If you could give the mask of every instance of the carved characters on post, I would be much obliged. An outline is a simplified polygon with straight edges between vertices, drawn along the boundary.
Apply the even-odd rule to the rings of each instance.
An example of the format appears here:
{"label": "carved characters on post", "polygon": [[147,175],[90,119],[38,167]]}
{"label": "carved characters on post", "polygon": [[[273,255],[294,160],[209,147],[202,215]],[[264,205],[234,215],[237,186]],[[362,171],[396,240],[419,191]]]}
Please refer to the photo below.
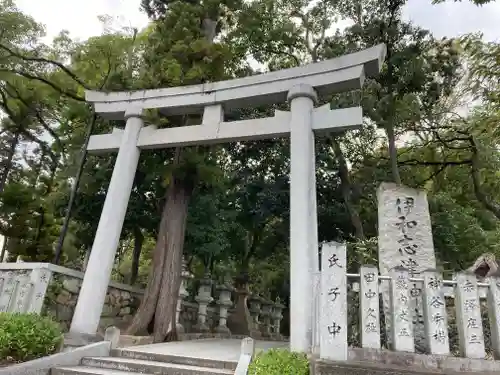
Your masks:
{"label": "carved characters on post", "polygon": [[347,361],[347,286],[346,263],[346,245],[333,242],[323,244],[322,249],[321,295],[320,328],[320,357],[324,359],[336,360]]}
{"label": "carved characters on post", "polygon": [[455,302],[459,340],[461,355],[468,358],[476,358],[478,359],[486,357],[480,306],[477,282],[475,274],[467,272],[456,273]]}
{"label": "carved characters on post", "polygon": [[395,226],[397,227],[399,236],[397,237],[398,249],[399,254],[407,259],[402,260],[400,266],[409,270],[412,277],[418,267],[418,263],[412,256],[416,255],[419,248],[418,245],[414,241],[414,236],[413,231],[418,225],[418,221],[410,217],[416,200],[410,196],[398,196],[395,200],[395,204],[398,217]]}
{"label": "carved characters on post", "polygon": [[379,290],[378,269],[373,266],[362,266],[360,270],[360,311],[361,343],[363,348],[367,348],[380,349],[380,329],[379,306]]}
{"label": "carved characters on post", "polygon": [[449,346],[448,327],[444,294],[442,286],[442,276],[437,272],[433,270],[427,270],[423,272],[424,288],[423,297],[424,317],[426,332],[426,338],[427,346],[431,354],[449,355],[450,351]]}
{"label": "carved characters on post", "polygon": [[[428,203],[425,191],[410,188],[390,183],[382,183],[377,191],[379,233],[378,238],[380,274],[385,276],[395,267],[402,267],[408,270],[411,278],[421,278],[420,273],[427,269],[436,269],[436,264]],[[425,332],[423,321],[422,282],[410,282],[410,309],[412,310],[416,351],[421,353],[426,351]],[[390,333],[392,323],[389,310],[390,304],[389,298],[388,283],[382,281],[381,286],[388,333]],[[389,334],[388,338],[389,344],[393,336]]]}
{"label": "carved characters on post", "polygon": [[50,281],[52,277],[52,271],[48,269],[44,268],[36,268],[31,271],[30,277],[30,281],[33,286],[30,292],[31,296],[29,305],[26,312],[31,313],[40,313],[43,305],[45,296],[47,292]]}
{"label": "carved characters on post", "polygon": [[10,309],[14,286],[15,286],[15,280],[16,274],[12,271],[8,271],[4,277],[2,292],[0,295],[0,312],[8,312]]}
{"label": "carved characters on post", "polygon": [[414,352],[413,322],[413,317],[411,311],[409,280],[409,271],[401,267],[397,267],[391,271],[391,309],[393,326],[392,324],[392,346],[395,351]]}

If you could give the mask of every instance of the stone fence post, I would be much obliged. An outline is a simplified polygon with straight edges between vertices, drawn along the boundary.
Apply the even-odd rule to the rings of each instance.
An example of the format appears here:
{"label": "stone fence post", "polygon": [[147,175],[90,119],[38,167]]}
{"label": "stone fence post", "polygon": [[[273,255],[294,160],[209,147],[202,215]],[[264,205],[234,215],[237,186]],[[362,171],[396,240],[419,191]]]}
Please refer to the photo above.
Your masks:
{"label": "stone fence post", "polygon": [[49,264],[43,263],[28,263],[21,262],[17,263],[4,263],[0,264],[0,312],[29,313],[41,314],[44,300],[50,282],[52,277],[52,272],[49,267]]}

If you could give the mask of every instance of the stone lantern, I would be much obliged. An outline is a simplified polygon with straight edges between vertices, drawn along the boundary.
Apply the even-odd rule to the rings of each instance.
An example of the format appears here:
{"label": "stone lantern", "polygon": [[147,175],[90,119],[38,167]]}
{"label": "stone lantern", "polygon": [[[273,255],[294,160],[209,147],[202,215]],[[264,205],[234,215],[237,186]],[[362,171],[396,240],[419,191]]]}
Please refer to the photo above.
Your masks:
{"label": "stone lantern", "polygon": [[200,280],[200,284],[197,295],[194,300],[198,303],[198,322],[194,328],[199,332],[206,332],[211,331],[207,324],[207,314],[208,306],[213,300],[211,295],[212,289],[212,281],[208,273]]}
{"label": "stone lantern", "polygon": [[282,312],[285,307],[284,305],[280,303],[279,298],[275,303],[273,307],[272,315],[273,329],[272,337],[277,340],[281,340],[282,338],[280,331],[280,329],[281,321],[283,317]]}
{"label": "stone lantern", "polygon": [[260,329],[259,324],[260,326],[259,316],[261,312],[261,305],[263,301],[261,297],[257,295],[254,295],[249,298],[249,311],[251,315],[252,318],[251,337],[256,338],[260,337],[261,335]]}
{"label": "stone lantern", "polygon": [[273,306],[273,302],[269,300],[264,300],[262,301],[261,310],[262,324],[261,331],[263,336],[266,337],[271,337],[271,322]]}
{"label": "stone lantern", "polygon": [[231,294],[235,289],[226,281],[222,284],[217,286],[218,296],[217,304],[219,307],[219,323],[216,329],[216,333],[226,334],[230,335],[231,333],[227,325],[228,312],[229,308],[233,305],[231,298]]}
{"label": "stone lantern", "polygon": [[179,333],[184,333],[184,328],[182,324],[181,325],[182,304],[184,300],[189,296],[189,294],[186,287],[188,280],[192,279],[193,275],[187,270],[187,266],[184,257],[182,261],[181,283],[179,288],[177,304],[176,309],[176,331]]}

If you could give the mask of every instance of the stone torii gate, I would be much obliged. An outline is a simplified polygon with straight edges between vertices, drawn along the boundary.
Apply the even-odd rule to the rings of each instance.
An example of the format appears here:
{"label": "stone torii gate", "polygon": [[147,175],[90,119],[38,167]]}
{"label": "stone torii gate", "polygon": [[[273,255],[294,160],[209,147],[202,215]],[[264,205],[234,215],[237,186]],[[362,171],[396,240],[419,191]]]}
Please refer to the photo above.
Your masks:
{"label": "stone torii gate", "polygon": [[[94,104],[96,112],[109,119],[125,119],[126,123],[124,130],[115,129],[109,134],[91,136],[88,148],[89,153],[118,152],[116,161],[72,322],[70,332],[78,334],[96,334],[100,318],[141,150],[291,136],[290,155],[290,276],[291,280],[290,323],[290,345],[292,350],[306,352],[311,351],[313,292],[312,285],[313,273],[318,271],[318,246],[315,167],[314,134],[325,132],[339,132],[362,127],[362,109],[358,107],[330,110],[329,104],[314,109],[318,96],[360,89],[366,76],[370,77],[379,74],[385,55],[385,45],[378,46],[333,59],[294,68],[231,80],[189,86],[131,92],[116,92],[110,93],[86,91],[86,100]],[[167,115],[203,113],[201,125],[157,129],[154,125],[143,127],[142,112],[150,108],[157,108]],[[290,111],[276,111],[274,117],[228,122],[224,122],[224,112],[237,108],[285,102],[290,101]]]}

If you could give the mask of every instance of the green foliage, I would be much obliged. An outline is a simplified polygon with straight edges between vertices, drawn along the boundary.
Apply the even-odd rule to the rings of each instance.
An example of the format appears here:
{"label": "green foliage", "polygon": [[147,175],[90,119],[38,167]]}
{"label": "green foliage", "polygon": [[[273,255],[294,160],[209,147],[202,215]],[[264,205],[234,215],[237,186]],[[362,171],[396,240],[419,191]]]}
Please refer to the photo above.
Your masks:
{"label": "green foliage", "polygon": [[6,358],[10,357],[15,361],[26,361],[53,354],[60,348],[63,338],[62,332],[58,324],[47,317],[43,317],[35,314],[20,314],[0,313],[0,358]]}
{"label": "green foliage", "polygon": [[248,371],[248,375],[307,375],[310,373],[308,360],[306,354],[302,353],[290,352],[289,350],[281,349],[272,349],[265,352],[258,353],[250,365]]}

